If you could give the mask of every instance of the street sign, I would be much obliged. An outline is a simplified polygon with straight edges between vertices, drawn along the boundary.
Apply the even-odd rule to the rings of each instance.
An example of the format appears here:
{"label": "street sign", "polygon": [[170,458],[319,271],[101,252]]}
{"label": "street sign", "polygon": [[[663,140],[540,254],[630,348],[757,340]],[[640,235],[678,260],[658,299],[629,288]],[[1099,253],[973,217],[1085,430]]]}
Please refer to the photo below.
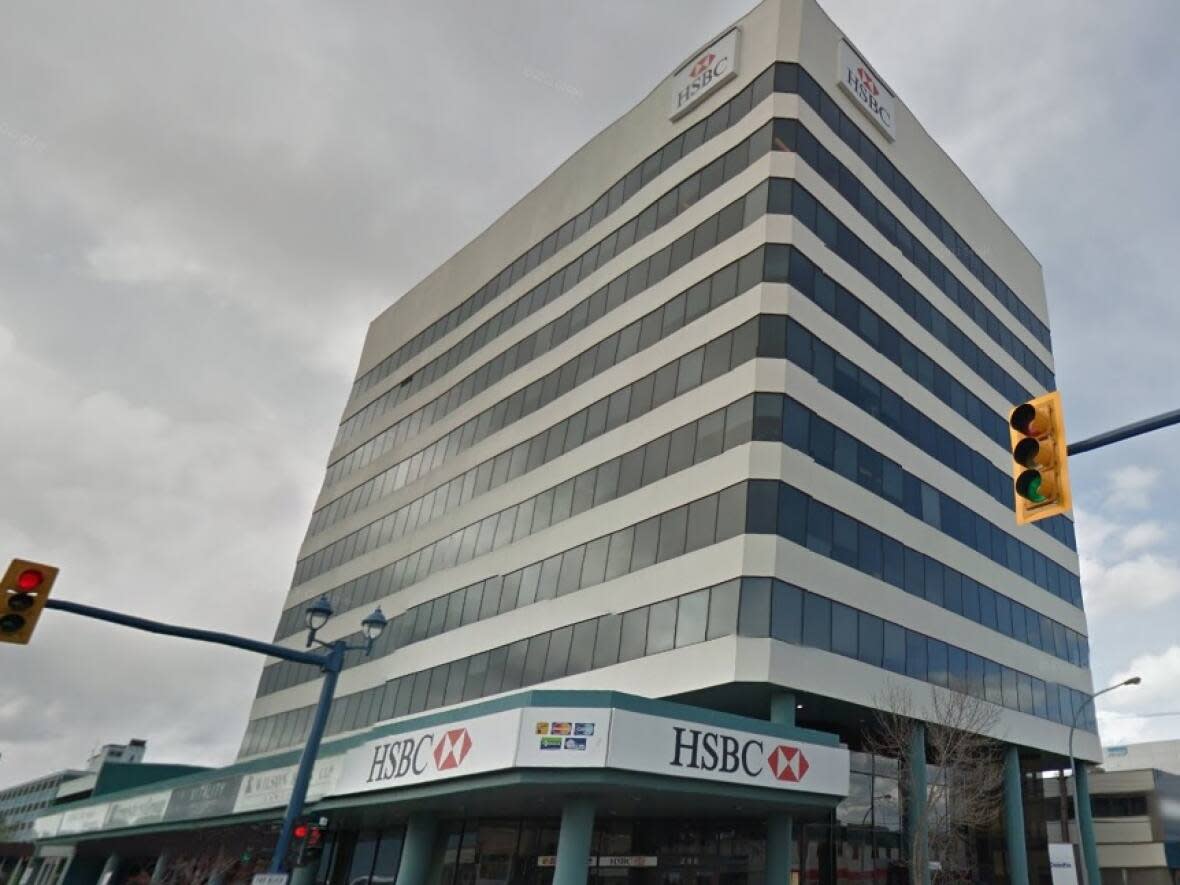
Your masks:
{"label": "street sign", "polygon": [[289,878],[289,874],[285,873],[268,873],[264,874],[255,874],[252,879],[252,885],[287,885]]}

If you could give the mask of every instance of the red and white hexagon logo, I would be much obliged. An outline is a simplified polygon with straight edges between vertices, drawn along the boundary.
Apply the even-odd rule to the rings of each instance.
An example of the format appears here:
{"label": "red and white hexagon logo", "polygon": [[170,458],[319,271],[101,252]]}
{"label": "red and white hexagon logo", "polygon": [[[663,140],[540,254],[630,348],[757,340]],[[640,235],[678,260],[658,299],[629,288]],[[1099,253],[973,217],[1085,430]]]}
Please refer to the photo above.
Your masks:
{"label": "red and white hexagon logo", "polygon": [[707,52],[695,62],[690,72],[690,77],[695,79],[706,70],[712,66],[716,56],[711,52]]}
{"label": "red and white hexagon logo", "polygon": [[804,777],[809,769],[809,765],[803,753],[796,747],[785,745],[779,745],[769,754],[768,763],[775,778],[780,781],[794,783],[800,782]]}
{"label": "red and white hexagon logo", "polygon": [[874,77],[863,67],[857,67],[857,74],[867,89],[875,96],[879,95],[879,90]]}
{"label": "red and white hexagon logo", "polygon": [[456,768],[464,761],[472,746],[472,741],[466,728],[459,728],[446,731],[434,748],[433,755],[438,771],[444,771]]}

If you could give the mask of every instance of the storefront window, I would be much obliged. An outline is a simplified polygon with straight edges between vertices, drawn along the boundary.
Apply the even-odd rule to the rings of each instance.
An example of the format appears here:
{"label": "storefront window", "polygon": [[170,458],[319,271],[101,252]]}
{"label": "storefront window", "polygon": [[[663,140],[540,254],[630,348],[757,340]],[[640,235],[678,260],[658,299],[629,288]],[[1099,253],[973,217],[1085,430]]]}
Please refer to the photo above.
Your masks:
{"label": "storefront window", "polygon": [[393,885],[396,879],[403,843],[401,829],[395,831],[382,833],[376,854],[370,881],[371,885]]}

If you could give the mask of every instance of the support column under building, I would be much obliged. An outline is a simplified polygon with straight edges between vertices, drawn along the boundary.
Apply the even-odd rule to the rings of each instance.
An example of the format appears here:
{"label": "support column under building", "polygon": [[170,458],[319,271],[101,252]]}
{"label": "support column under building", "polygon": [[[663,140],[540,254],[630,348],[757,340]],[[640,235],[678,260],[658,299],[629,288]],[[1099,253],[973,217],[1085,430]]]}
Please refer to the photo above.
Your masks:
{"label": "support column under building", "polygon": [[117,877],[120,863],[120,858],[118,854],[112,853],[107,859],[100,873],[98,880],[98,885],[107,885]]}
{"label": "support column under building", "polygon": [[164,881],[171,858],[167,852],[161,852],[156,861],[150,881],[150,885],[159,885]]}
{"label": "support column under building", "polygon": [[425,885],[432,865],[437,829],[437,821],[433,814],[417,813],[410,816],[407,822],[401,860],[399,866],[395,885]]}
{"label": "support column under building", "polygon": [[[794,837],[793,817],[789,813],[777,812],[769,815],[767,821],[766,874],[766,885],[790,885],[793,859]],[[772,723],[794,727],[795,723],[796,699],[793,692],[782,691],[773,693],[771,698],[770,717]]]}
{"label": "support column under building", "polygon": [[928,784],[926,758],[926,731],[924,722],[915,722],[911,733],[908,760],[909,777],[906,830],[906,837],[910,840],[909,853],[912,864],[921,864],[921,881],[926,885],[930,884],[930,867],[927,806],[928,798]]}
{"label": "support column under building", "polygon": [[1004,770],[1004,818],[1010,885],[1029,885],[1027,851],[1023,808],[1022,781],[1018,748],[1014,745],[1009,745],[1005,753]]}
{"label": "support column under building", "polygon": [[553,881],[553,885],[586,885],[588,876],[590,852],[594,825],[595,809],[592,801],[587,798],[570,798],[563,806]]}

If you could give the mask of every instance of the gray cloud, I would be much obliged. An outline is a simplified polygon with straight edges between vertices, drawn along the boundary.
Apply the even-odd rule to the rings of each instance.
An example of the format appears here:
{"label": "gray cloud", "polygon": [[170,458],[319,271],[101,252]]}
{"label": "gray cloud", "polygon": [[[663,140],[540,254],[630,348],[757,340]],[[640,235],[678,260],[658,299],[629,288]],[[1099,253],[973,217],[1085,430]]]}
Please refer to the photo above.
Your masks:
{"label": "gray cloud", "polygon": [[[26,554],[62,564],[61,596],[266,638],[273,629],[369,319],[503,212],[582,143],[638,100],[691,49],[751,6],[750,0],[577,3],[521,0],[491,4],[148,3],[47,5],[24,0],[7,6],[0,34],[0,414],[11,417],[0,436],[0,554]],[[1163,45],[1180,16],[1165,0],[1117,7],[1091,2],[954,4],[828,0],[827,8],[1045,264],[1060,376],[1075,434],[1169,406],[1180,357],[1174,345],[1178,180],[1170,171],[1180,140],[1163,85],[1180,79],[1179,63]],[[0,647],[6,677],[0,691],[0,785],[79,762],[95,743],[145,736],[155,759],[223,763],[235,753],[261,663],[250,655],[151,637],[50,612],[29,648]],[[1076,462],[1074,480],[1086,509],[1120,528],[1099,537],[1092,559],[1117,576],[1120,562],[1175,547],[1175,510],[1111,512],[1104,475],[1128,456],[1099,454]],[[1171,640],[1159,630],[1137,644],[1127,640],[1133,616],[1116,611],[1095,625],[1099,679],[1126,668],[1135,653],[1165,657]],[[1176,495],[1174,437],[1136,442],[1135,460],[1160,470],[1152,498],[1157,509]],[[1158,603],[1173,620],[1180,602]]]}

